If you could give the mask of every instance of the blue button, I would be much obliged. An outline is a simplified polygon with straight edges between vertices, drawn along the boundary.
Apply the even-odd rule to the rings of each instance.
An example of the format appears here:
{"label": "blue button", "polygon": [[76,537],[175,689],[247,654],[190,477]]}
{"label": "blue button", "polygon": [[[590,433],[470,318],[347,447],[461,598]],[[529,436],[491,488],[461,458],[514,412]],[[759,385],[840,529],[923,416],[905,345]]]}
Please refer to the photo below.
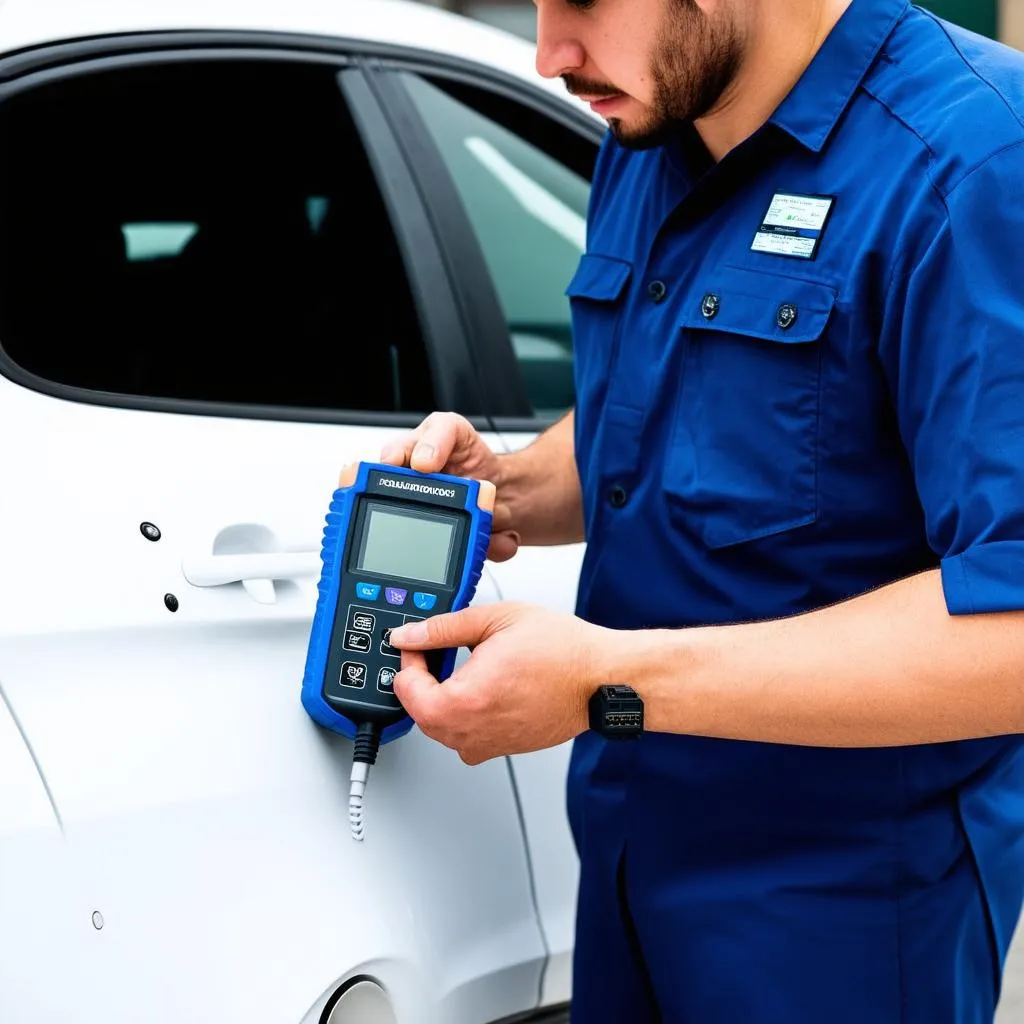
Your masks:
{"label": "blue button", "polygon": [[371,601],[376,601],[380,593],[381,587],[379,584],[371,584],[363,582],[357,582],[356,587],[356,594],[359,599]]}
{"label": "blue button", "polygon": [[416,592],[413,596],[414,605],[417,609],[424,610],[430,610],[435,606],[437,598],[435,594]]}
{"label": "blue button", "polygon": [[408,591],[404,589],[388,587],[384,589],[387,602],[392,605],[401,605],[405,602]]}

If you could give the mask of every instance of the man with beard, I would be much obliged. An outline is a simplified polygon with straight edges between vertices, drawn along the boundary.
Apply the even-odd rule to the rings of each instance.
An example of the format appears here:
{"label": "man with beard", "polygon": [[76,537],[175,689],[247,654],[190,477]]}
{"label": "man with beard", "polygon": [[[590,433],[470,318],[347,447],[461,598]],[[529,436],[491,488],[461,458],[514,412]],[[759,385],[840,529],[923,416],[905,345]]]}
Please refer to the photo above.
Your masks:
{"label": "man with beard", "polygon": [[[426,734],[456,749],[468,763],[575,739],[568,783],[570,818],[581,861],[572,1018],[578,1024],[972,1024],[991,1020],[1024,885],[1024,289],[1024,61],[1012,51],[944,23],[901,0],[538,0],[538,69],[594,105],[610,124],[594,176],[586,252],[567,291],[573,305],[577,392],[575,410],[522,452],[497,457],[461,417],[437,413],[381,453],[388,462],[493,479],[499,490],[491,557],[510,558],[519,545],[588,541],[574,617],[509,603],[483,606],[396,631],[391,641],[405,650],[395,691]],[[625,743],[587,715],[605,683],[631,685],[644,703],[644,733]],[[423,649],[468,645],[472,656],[443,686],[427,674]]]}

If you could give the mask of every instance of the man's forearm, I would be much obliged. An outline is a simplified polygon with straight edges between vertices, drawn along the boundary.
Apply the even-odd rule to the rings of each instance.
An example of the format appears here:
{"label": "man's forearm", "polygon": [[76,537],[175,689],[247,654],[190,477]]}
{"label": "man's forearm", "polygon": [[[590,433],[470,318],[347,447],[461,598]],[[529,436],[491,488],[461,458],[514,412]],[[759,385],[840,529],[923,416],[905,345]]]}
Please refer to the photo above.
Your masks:
{"label": "man's forearm", "polygon": [[512,518],[512,526],[526,545],[550,545],[580,542],[584,538],[581,489],[575,462],[573,429],[574,417],[571,411],[525,448],[499,458],[500,473],[496,482],[500,501],[508,505]]}
{"label": "man's forearm", "polygon": [[834,606],[790,618],[757,623],[689,629],[624,632],[614,637],[613,652],[599,670],[603,681],[630,682],[644,698],[649,730],[810,746],[867,747],[920,744],[1024,732],[1024,612],[951,617],[946,610],[938,570],[918,575]]}

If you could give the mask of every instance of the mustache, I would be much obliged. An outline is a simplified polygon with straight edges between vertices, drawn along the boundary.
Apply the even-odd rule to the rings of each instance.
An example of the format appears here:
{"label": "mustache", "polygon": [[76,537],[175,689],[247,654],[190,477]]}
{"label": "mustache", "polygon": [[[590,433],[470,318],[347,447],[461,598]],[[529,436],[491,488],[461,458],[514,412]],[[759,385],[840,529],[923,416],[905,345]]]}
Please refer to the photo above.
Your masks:
{"label": "mustache", "polygon": [[573,95],[582,95],[595,98],[603,98],[621,95],[621,91],[606,83],[600,83],[592,82],[571,74],[563,74],[561,77],[569,93]]}

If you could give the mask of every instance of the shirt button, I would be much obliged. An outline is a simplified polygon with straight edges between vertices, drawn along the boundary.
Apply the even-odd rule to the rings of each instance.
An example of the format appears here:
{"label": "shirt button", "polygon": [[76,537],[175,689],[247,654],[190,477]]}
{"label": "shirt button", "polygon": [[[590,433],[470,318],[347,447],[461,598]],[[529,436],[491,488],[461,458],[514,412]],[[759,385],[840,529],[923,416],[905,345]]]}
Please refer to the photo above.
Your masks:
{"label": "shirt button", "polygon": [[613,508],[622,508],[626,503],[628,499],[628,494],[623,486],[616,484],[609,489],[608,499]]}
{"label": "shirt button", "polygon": [[667,288],[664,282],[660,280],[653,280],[648,287],[648,294],[651,300],[655,303],[660,303],[665,297],[667,293]]}
{"label": "shirt button", "polygon": [[701,307],[701,312],[705,319],[712,320],[718,313],[720,309],[720,300],[718,296],[713,293],[706,293],[702,300]]}
{"label": "shirt button", "polygon": [[780,329],[787,330],[794,324],[798,315],[797,307],[789,303],[784,303],[778,307],[776,322]]}

